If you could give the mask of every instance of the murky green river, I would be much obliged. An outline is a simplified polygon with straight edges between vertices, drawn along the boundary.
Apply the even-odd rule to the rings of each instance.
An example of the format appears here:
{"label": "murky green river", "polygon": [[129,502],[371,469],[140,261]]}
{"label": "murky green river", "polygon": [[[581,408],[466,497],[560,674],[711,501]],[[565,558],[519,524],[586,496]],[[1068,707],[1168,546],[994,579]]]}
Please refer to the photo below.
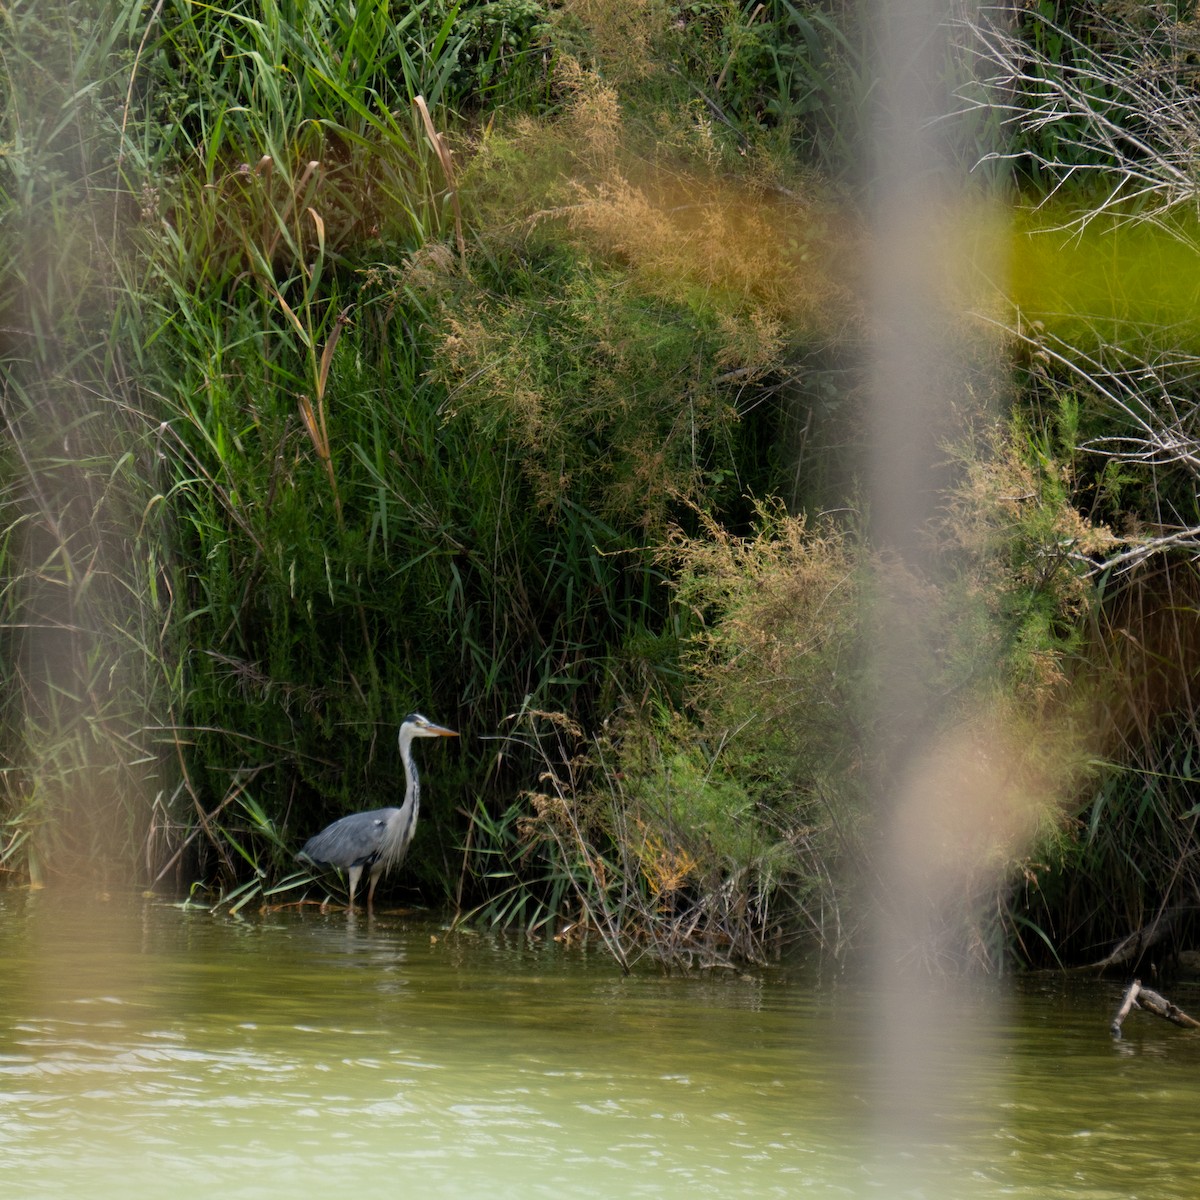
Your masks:
{"label": "murky green river", "polygon": [[[237,921],[149,901],[0,892],[0,1188],[5,1198],[367,1197],[710,1196],[1144,1197],[1154,1200],[1200,1196],[1200,1038],[1138,1013],[1131,1016],[1124,1041],[1113,1043],[1106,1028],[1121,995],[1119,984],[1027,984],[1011,994],[977,993],[967,1000],[982,1052],[951,1063],[938,1138],[880,1151],[870,1000],[846,983],[815,988],[799,975],[671,979],[650,968],[623,978],[605,956],[507,938],[451,933],[425,917],[289,911]],[[1177,986],[1170,994],[1183,1007],[1200,1011],[1200,993]]]}

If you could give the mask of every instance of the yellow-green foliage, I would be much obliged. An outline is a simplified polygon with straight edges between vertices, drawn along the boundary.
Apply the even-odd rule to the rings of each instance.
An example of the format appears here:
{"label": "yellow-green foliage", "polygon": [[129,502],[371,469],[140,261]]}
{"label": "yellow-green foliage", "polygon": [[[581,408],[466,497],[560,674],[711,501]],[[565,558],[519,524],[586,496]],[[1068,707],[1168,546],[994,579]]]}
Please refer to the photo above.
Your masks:
{"label": "yellow-green foliage", "polygon": [[754,801],[747,783],[730,770],[721,743],[710,743],[698,735],[696,727],[679,716],[660,712],[653,723],[644,723],[644,718],[623,728],[619,750],[624,793],[630,810],[637,814],[638,842],[644,844],[640,855],[647,878],[667,873],[661,864],[669,851],[677,863],[688,860],[696,876],[715,868],[718,874],[749,862],[762,847],[754,814]]}
{"label": "yellow-green foliage", "polygon": [[1075,407],[1070,399],[1064,400],[1048,433],[1037,432],[1017,415],[992,429],[984,451],[970,450],[960,483],[947,506],[943,534],[956,561],[959,602],[964,613],[976,612],[969,628],[975,659],[998,661],[1006,677],[1032,709],[1043,710],[1064,700],[1067,661],[1078,649],[1083,616],[1092,600],[1092,587],[1087,577],[1091,558],[1114,543],[1110,530],[1087,520],[1076,507],[1073,453]]}
{"label": "yellow-green foliage", "polygon": [[699,498],[716,448],[727,441],[737,420],[728,391],[719,381],[729,343],[717,321],[644,296],[620,273],[556,249],[537,255],[537,268],[522,272],[512,261],[502,271],[506,278],[463,285],[441,312],[445,331],[431,373],[447,389],[449,421],[468,424],[499,445],[509,442],[519,449],[513,467],[525,479],[537,504],[551,520],[564,502],[585,503],[610,521],[660,531],[674,506]]}
{"label": "yellow-green foliage", "polygon": [[855,672],[852,643],[860,618],[860,582],[856,550],[847,536],[832,529],[814,530],[803,517],[788,516],[776,508],[760,504],[756,536],[740,539],[709,521],[697,538],[677,534],[671,549],[678,573],[678,599],[700,622],[695,642],[693,703],[704,716],[708,736],[720,742],[735,736],[764,747],[785,741],[801,759],[805,750],[821,747],[823,760],[835,756],[847,724],[847,706]]}
{"label": "yellow-green foliage", "polygon": [[776,862],[780,846],[791,846],[789,869],[799,869],[800,850],[831,831],[826,801],[859,766],[856,714],[859,670],[855,656],[862,596],[856,550],[847,538],[830,529],[815,533],[804,520],[764,506],[759,509],[760,533],[741,539],[707,520],[696,537],[677,532],[668,553],[677,577],[678,603],[689,612],[695,630],[687,697],[694,719],[660,720],[651,735],[628,730],[622,743],[622,770],[631,799],[672,845],[682,840],[699,862],[737,870],[765,858]]}

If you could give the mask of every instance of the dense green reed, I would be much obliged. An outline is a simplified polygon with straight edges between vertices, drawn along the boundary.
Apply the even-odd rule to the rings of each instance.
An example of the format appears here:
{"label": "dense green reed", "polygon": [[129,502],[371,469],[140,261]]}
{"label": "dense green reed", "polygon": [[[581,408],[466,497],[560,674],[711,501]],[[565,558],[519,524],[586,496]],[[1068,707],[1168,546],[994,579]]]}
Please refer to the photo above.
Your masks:
{"label": "dense green reed", "polygon": [[[5,414],[15,451],[8,459],[5,534],[15,564],[3,597],[13,653],[7,660],[6,861],[40,876],[43,862],[142,860],[137,874],[151,879],[195,819],[204,833],[180,868],[195,872],[201,850],[237,879],[235,824],[216,830],[208,819],[226,805],[238,778],[275,757],[296,757],[292,706],[317,718],[328,737],[340,718],[322,699],[351,686],[353,720],[373,746],[385,674],[400,710],[439,699],[425,677],[414,679],[397,653],[437,628],[427,586],[418,601],[378,596],[344,551],[358,549],[392,575],[393,555],[343,519],[324,412],[350,389],[326,396],[337,342],[357,290],[347,252],[421,241],[443,223],[447,185],[440,156],[411,107],[417,94],[436,108],[457,60],[449,13],[432,30],[414,9],[395,22],[383,6],[355,12],[346,5],[209,7],[168,4],[96,10],[12,8],[6,17],[10,152],[6,158],[5,233],[9,247]],[[395,421],[376,410],[361,440],[378,457]],[[348,682],[342,630],[353,630],[360,678]],[[255,709],[256,719],[241,723],[231,688]],[[386,382],[405,395],[414,381],[402,372]],[[354,463],[354,438],[336,444],[339,458]],[[296,498],[312,467],[314,497]]]}

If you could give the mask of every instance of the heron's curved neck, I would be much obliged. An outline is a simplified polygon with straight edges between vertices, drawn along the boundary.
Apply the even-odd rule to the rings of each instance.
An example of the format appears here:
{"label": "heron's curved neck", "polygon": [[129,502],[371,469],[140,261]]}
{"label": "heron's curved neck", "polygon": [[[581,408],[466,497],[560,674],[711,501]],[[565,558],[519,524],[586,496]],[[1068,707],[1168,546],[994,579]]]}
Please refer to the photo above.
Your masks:
{"label": "heron's curved neck", "polygon": [[405,775],[405,792],[403,806],[406,810],[411,806],[414,811],[419,808],[420,783],[415,758],[413,753],[411,737],[401,739],[401,754]]}

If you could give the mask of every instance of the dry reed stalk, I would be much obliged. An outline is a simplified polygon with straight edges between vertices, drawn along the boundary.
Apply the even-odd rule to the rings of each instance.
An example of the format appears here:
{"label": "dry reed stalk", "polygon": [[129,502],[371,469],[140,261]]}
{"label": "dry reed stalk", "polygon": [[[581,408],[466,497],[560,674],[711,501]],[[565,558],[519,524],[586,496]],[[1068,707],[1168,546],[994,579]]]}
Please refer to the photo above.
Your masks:
{"label": "dry reed stalk", "polygon": [[298,406],[301,417],[318,456],[325,470],[330,486],[339,527],[343,524],[343,513],[332,462],[330,443],[327,430],[323,397],[319,394],[315,412],[308,395],[302,393],[298,399]]}
{"label": "dry reed stalk", "polygon": [[[315,411],[309,396],[302,394],[298,400],[298,408],[305,427],[328,477],[339,527],[343,524],[343,512],[332,462],[331,446],[326,423],[324,399],[333,354],[342,332],[349,322],[349,307],[339,313],[331,333],[322,351],[315,377],[317,401]],[[286,303],[279,297],[280,302],[287,309]]]}
{"label": "dry reed stalk", "polygon": [[[278,246],[285,224],[297,206],[298,199],[306,194],[313,176],[319,171],[321,164],[319,160],[311,160],[307,164],[298,182],[288,197],[284,210],[280,215],[274,231],[264,253],[265,262],[270,263]],[[260,169],[266,163],[269,169],[272,161],[269,156],[264,156],[259,165]],[[319,226],[321,222],[312,208],[306,206],[309,213],[313,215]]]}
{"label": "dry reed stalk", "polygon": [[420,114],[428,138],[440,162],[447,182],[448,192],[455,218],[456,243],[461,260],[465,268],[466,257],[462,215],[456,183],[451,151],[445,142],[444,136],[437,131],[435,127],[423,96],[417,95],[412,102]]}

